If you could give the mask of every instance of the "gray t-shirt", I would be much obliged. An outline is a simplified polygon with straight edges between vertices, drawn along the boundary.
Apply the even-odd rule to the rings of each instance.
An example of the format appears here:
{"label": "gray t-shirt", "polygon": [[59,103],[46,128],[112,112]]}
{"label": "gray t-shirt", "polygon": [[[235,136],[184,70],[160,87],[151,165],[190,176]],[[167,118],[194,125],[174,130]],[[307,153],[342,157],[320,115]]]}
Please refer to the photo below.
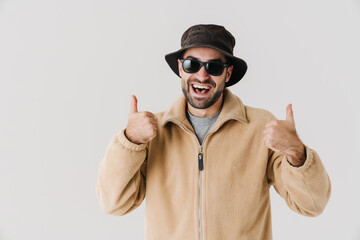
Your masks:
{"label": "gray t-shirt", "polygon": [[220,111],[214,115],[210,117],[206,118],[199,118],[192,115],[191,114],[188,110],[187,113],[187,117],[189,121],[193,127],[196,135],[201,146],[204,139],[207,134],[212,128],[218,118]]}

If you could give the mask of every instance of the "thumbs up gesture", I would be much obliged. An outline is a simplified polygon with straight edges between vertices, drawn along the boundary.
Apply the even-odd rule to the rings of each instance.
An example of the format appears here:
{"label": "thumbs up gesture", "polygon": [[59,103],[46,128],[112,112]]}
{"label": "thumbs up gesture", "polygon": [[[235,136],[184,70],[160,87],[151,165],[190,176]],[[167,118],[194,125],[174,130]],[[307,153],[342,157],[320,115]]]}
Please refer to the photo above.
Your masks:
{"label": "thumbs up gesture", "polygon": [[157,127],[155,117],[153,113],[145,111],[140,113],[137,108],[137,99],[133,94],[131,104],[127,127],[125,131],[125,136],[132,142],[138,144],[142,144],[147,142],[154,138],[157,134]]}
{"label": "thumbs up gesture", "polygon": [[273,120],[267,123],[263,132],[264,136],[264,142],[265,146],[275,151],[286,155],[291,165],[298,167],[303,165],[306,159],[305,152],[305,148],[296,131],[292,108],[292,104],[288,104],[286,111],[286,120]]}

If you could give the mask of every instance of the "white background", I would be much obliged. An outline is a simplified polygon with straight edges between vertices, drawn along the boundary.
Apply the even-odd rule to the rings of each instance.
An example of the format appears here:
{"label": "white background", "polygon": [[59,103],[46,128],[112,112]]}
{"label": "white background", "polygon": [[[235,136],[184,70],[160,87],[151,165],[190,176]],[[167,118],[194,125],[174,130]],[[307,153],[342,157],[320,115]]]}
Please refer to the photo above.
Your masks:
{"label": "white background", "polygon": [[164,110],[181,94],[180,79],[171,72],[164,59],[164,54],[180,49],[180,37],[189,26],[199,23],[214,23],[223,25],[238,39],[234,54],[247,61],[249,68],[244,78],[230,89],[241,98],[246,105],[267,109],[280,119],[285,119],[286,104],[292,103],[298,133],[304,142],[319,153],[332,181],[332,196],[323,214],[315,218],[304,217],[291,211],[280,197],[272,190],[273,235],[275,240],[320,239],[360,239],[359,135],[360,27],[360,2],[356,0],[315,0],[292,1],[287,0],[215,1],[184,1],[58,0],[0,0],[0,235],[0,239],[9,240],[16,239],[144,239],[145,203],[127,216],[118,217],[107,215],[100,210],[95,191],[98,166],[113,135],[126,126],[131,94],[137,94],[139,110],[156,112]]}

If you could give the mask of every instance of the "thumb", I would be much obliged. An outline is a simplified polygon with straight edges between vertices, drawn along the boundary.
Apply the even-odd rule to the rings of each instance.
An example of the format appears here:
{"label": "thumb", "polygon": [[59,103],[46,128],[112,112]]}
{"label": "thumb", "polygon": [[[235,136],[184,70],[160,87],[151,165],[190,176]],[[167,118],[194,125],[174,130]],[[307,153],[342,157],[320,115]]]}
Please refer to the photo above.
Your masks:
{"label": "thumb", "polygon": [[293,113],[292,106],[292,104],[288,104],[287,108],[286,109],[286,121],[293,122],[291,123],[295,124]]}
{"label": "thumb", "polygon": [[130,109],[130,113],[134,113],[138,112],[137,105],[137,99],[135,95],[132,95],[131,105]]}

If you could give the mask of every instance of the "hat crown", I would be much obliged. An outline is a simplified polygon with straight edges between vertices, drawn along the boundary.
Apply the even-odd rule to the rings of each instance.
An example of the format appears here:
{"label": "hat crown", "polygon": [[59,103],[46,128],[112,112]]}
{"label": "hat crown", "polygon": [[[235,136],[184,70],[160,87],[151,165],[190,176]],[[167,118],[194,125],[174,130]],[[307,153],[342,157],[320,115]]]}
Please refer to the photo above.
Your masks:
{"label": "hat crown", "polygon": [[212,46],[223,50],[233,55],[233,51],[235,44],[235,39],[232,34],[228,31],[222,26],[211,24],[198,24],[200,25],[195,25],[187,29],[182,36],[181,41],[181,47],[186,48],[199,46],[199,47],[207,45],[208,46]]}

